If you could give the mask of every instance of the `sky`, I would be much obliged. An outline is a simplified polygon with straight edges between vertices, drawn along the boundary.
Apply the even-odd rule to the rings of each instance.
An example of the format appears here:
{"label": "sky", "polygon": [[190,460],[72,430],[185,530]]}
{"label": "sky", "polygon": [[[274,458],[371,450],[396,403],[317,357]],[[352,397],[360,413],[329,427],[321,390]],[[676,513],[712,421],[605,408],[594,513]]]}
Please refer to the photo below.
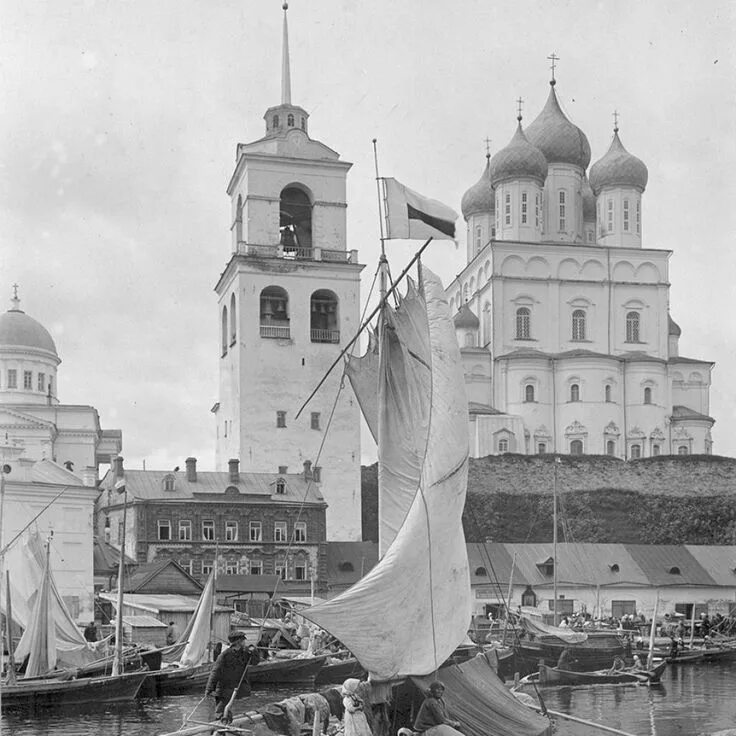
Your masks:
{"label": "sky", "polygon": [[[230,255],[230,205],[225,189],[234,167],[235,145],[262,137],[265,109],[280,102],[281,0],[41,0],[0,2],[0,305],[18,282],[22,309],[50,329],[62,360],[57,384],[61,402],[95,405],[104,428],[121,428],[126,467],[172,468],[193,454],[203,469],[214,469],[214,417],[209,411],[218,398],[218,312],[213,288]],[[522,96],[525,125],[534,120],[548,96],[549,54],[557,54],[557,94],[568,116],[588,135],[594,163],[610,146],[615,109],[624,146],[648,165],[649,181],[643,200],[644,247],[670,249],[671,313],[682,329],[680,354],[715,361],[711,399],[715,453],[736,456],[736,325],[734,302],[736,205],[736,3],[714,0],[694,8],[690,1],[496,0],[371,0],[291,0],[289,11],[292,101],[310,112],[310,134],[354,164],[348,176],[348,249],[357,249],[364,268],[361,297],[367,297],[377,262],[379,238],[372,139],[377,138],[380,171],[460,211],[460,198],[484,170],[486,137],[493,153],[507,144],[515,131],[516,99]],[[426,260],[448,283],[464,266],[464,226],[460,219],[461,247],[434,242]],[[389,243],[389,254],[395,273],[416,249],[416,244]],[[362,457],[371,462],[374,448],[365,445]]]}

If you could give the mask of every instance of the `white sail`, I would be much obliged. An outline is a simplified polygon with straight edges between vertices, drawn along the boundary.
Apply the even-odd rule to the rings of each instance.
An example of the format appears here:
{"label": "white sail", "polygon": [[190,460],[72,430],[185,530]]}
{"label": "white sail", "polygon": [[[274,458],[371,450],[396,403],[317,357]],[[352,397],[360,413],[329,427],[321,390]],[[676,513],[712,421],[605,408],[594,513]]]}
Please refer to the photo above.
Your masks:
{"label": "white sail", "polygon": [[213,569],[209,576],[193,615],[186,630],[180,639],[186,640],[187,644],[178,662],[183,666],[196,666],[206,661],[211,634],[211,616],[215,593],[215,574]]}
{"label": "white sail", "polygon": [[[382,478],[398,485],[402,494],[409,493],[412,497],[391,545],[375,568],[349,590],[339,596],[304,612],[305,616],[337,637],[352,651],[374,680],[384,680],[407,675],[426,675],[436,670],[466,636],[471,616],[470,587],[462,518],[466,490],[468,457],[468,423],[464,379],[455,333],[441,282],[433,273],[423,268],[421,294],[412,287],[396,313],[389,312],[382,334],[379,396],[379,455],[386,465]],[[408,435],[403,441],[396,434],[406,428]]]}

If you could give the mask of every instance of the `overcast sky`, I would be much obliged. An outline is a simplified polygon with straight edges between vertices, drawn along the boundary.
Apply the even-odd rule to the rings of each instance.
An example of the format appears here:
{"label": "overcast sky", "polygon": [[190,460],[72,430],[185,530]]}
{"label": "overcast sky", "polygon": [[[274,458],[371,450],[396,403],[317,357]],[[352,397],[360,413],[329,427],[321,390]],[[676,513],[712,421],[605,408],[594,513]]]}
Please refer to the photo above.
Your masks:
{"label": "overcast sky", "polygon": [[[62,360],[58,384],[61,402],[91,404],[99,410],[103,427],[123,429],[126,466],[168,469],[194,454],[203,468],[214,468],[214,421],[209,409],[217,399],[218,315],[213,287],[230,254],[228,182],[234,166],[235,145],[262,137],[265,108],[280,102],[281,0],[2,1],[0,20],[0,297],[10,299],[12,282],[19,282],[23,309],[50,329]],[[557,93],[568,115],[589,137],[594,162],[607,151],[617,108],[623,144],[649,166],[649,182],[643,201],[643,245],[671,250],[671,313],[682,328],[681,354],[716,361],[711,398],[716,454],[736,455],[736,321],[734,314],[736,195],[735,3],[683,1],[383,0],[292,0],[289,12],[293,101],[310,112],[310,133],[354,163],[348,179],[348,248],[357,248],[364,264],[363,299],[368,293],[379,249],[371,138],[378,137],[381,172],[458,209],[463,192],[478,179],[484,165],[484,138],[491,137],[493,152],[506,145],[515,130],[516,97],[524,98],[525,125],[539,113],[548,95],[548,54],[558,54]],[[435,242],[429,261],[448,283],[464,264],[464,247]],[[390,250],[395,271],[415,248],[403,244]]]}

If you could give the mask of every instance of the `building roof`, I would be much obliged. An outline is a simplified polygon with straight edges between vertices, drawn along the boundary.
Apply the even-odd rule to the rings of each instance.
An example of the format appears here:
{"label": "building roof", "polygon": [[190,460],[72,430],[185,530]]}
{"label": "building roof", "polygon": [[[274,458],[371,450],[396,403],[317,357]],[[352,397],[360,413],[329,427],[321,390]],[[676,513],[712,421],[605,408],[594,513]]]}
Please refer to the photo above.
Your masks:
{"label": "building roof", "polygon": [[626,548],[647,577],[650,585],[678,585],[701,586],[717,586],[716,582],[684,545],[649,545],[627,544]]}
{"label": "building roof", "polygon": [[218,574],[216,582],[216,591],[223,593],[266,593],[273,594],[279,592],[284,587],[282,579],[279,575],[271,574],[251,575],[247,574],[240,574],[222,575]]}
{"label": "building roof", "polygon": [[684,406],[680,405],[674,405],[672,412],[672,420],[682,419],[705,420],[715,423],[715,420],[711,417]]}
{"label": "building roof", "polygon": [[[471,585],[478,584],[486,584],[500,587],[505,596],[508,588],[509,581],[513,579],[513,584],[529,584],[528,580],[514,562],[513,555],[503,543],[467,543],[467,548]],[[485,574],[481,573],[485,569]]]}
{"label": "building roof", "polygon": [[11,347],[45,351],[58,358],[58,355],[55,344],[49,332],[37,321],[15,306],[0,316],[0,351],[4,348]]}
{"label": "building roof", "polygon": [[605,187],[628,187],[636,189],[641,192],[645,190],[648,179],[648,171],[646,165],[638,158],[627,151],[621,142],[618,133],[618,128],[615,127],[613,140],[606,154],[590,168],[590,182],[594,192],[597,196]]}
{"label": "building roof", "polygon": [[541,186],[547,177],[547,160],[541,150],[530,142],[522,129],[520,118],[515,133],[508,145],[496,153],[492,158],[490,164],[491,185],[495,186],[504,181],[522,178],[531,178],[537,180]]}
{"label": "building roof", "polygon": [[693,364],[708,365],[712,366],[716,364],[712,361],[710,361],[699,359],[690,358],[682,356],[675,356],[669,358],[667,362],[670,364],[676,364],[680,363],[687,364]]}
{"label": "building roof", "polygon": [[[58,485],[75,486],[84,486],[81,478],[55,462],[47,459],[43,459],[34,463],[31,472],[32,481],[38,483],[45,483]],[[89,490],[95,490],[91,486]]]}
{"label": "building roof", "polygon": [[736,586],[736,545],[684,545],[687,550],[718,585],[731,587]]}
{"label": "building roof", "polygon": [[488,415],[501,415],[505,413],[489,405],[470,401],[472,402],[468,402],[468,408],[469,414]]}
{"label": "building roof", "polygon": [[497,359],[513,359],[536,358],[561,360],[573,358],[603,358],[623,362],[646,362],[667,363],[664,359],[639,351],[631,351],[620,354],[607,354],[581,348],[555,353],[549,353],[533,348],[521,347],[498,356]]}
{"label": "building roof", "polygon": [[527,129],[526,133],[528,140],[542,152],[549,163],[568,163],[578,166],[585,170],[590,162],[591,154],[590,145],[583,131],[575,125],[566,117],[559,104],[555,90],[555,84],[553,80],[545,107]]}
{"label": "building roof", "polygon": [[[173,594],[146,594],[126,593],[124,599],[124,606],[150,612],[157,615],[168,613],[192,613],[196,608],[199,601],[199,596],[188,596]],[[113,603],[117,602],[117,593],[111,592],[101,592],[100,597]],[[217,604],[214,610],[221,612],[232,611],[231,607],[224,606]]]}
{"label": "building roof", "polygon": [[140,592],[147,586],[155,587],[156,578],[164,579],[164,573],[167,573],[166,584],[171,590],[172,574],[174,578],[174,585],[177,578],[181,580],[181,589],[177,594],[202,591],[203,585],[185,571],[174,559],[166,558],[139,565],[125,579],[124,591],[126,594]]}
{"label": "building roof", "polygon": [[[317,483],[305,480],[303,474],[289,473],[239,473],[237,484],[231,483],[229,471],[197,471],[197,480],[193,482],[188,481],[186,471],[131,470],[125,469],[126,486],[128,494],[136,499],[143,500],[175,501],[200,499],[209,502],[220,500],[232,502],[245,501],[249,503],[269,502],[325,504],[324,500]],[[113,471],[108,471],[101,483],[101,488],[110,489],[114,486]],[[276,494],[276,482],[281,477],[285,482],[284,494]],[[173,477],[174,490],[164,490],[164,480]]]}
{"label": "building roof", "polygon": [[[116,574],[119,566],[120,551],[107,542],[95,536],[93,540],[93,567],[95,575],[103,575]],[[127,567],[133,566],[137,564],[135,560],[127,555],[125,555],[124,564]]]}
{"label": "building roof", "polygon": [[463,217],[467,220],[472,214],[479,213],[493,213],[495,210],[495,197],[490,176],[490,163],[488,155],[485,168],[479,180],[466,191],[463,196],[461,202],[461,210]]}

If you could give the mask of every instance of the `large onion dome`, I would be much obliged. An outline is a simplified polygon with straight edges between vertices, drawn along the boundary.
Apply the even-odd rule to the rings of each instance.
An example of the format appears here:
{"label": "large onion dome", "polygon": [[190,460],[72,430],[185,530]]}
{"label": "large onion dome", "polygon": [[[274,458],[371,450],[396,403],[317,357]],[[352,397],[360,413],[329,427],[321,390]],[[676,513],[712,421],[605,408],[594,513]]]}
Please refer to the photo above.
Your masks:
{"label": "large onion dome", "polygon": [[607,153],[590,168],[590,183],[597,196],[604,187],[631,187],[643,192],[648,180],[648,171],[646,165],[638,158],[627,152],[621,142],[616,127],[612,143]]}
{"label": "large onion dome", "polygon": [[11,348],[32,351],[44,351],[58,358],[55,344],[49,332],[37,321],[26,314],[18,308],[17,299],[12,308],[0,316],[0,352]]}
{"label": "large onion dome", "polygon": [[527,128],[527,137],[531,143],[541,150],[549,163],[566,163],[575,165],[585,170],[590,163],[591,153],[590,145],[583,131],[571,122],[562,111],[555,93],[554,82],[552,82],[550,92],[545,106],[538,116]]}
{"label": "large onion dome", "polygon": [[480,321],[467,304],[463,304],[463,305],[453,319],[455,328],[458,329],[462,328],[467,329],[478,329],[480,325]]}
{"label": "large onion dome", "polygon": [[490,168],[491,182],[494,187],[499,183],[509,179],[530,178],[537,179],[543,186],[547,173],[547,161],[541,151],[530,142],[522,129],[520,118],[518,127],[509,144],[494,155],[490,162]]}
{"label": "large onion dome", "polygon": [[585,222],[596,221],[596,199],[593,191],[587,176],[584,176],[583,179],[581,191],[582,198],[583,220]]}
{"label": "large onion dome", "polygon": [[478,213],[493,213],[495,209],[495,199],[490,174],[490,157],[488,154],[486,166],[479,180],[466,191],[461,200],[461,209],[463,217],[466,221],[471,215]]}

